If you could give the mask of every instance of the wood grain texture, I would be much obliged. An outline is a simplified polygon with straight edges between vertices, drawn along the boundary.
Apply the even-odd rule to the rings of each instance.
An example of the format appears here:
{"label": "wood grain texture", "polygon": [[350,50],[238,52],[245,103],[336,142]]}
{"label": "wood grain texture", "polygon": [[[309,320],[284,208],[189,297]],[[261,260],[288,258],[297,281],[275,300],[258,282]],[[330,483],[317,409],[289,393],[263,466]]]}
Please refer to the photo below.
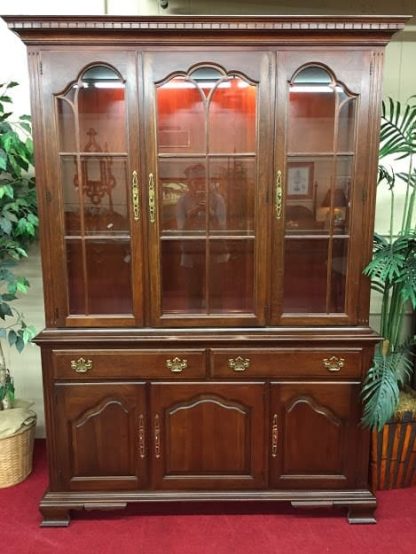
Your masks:
{"label": "wood grain texture", "polygon": [[[40,506],[45,526],[68,526],[70,510],[124,508],[129,502],[242,500],[287,501],[296,506],[342,506],[348,508],[350,523],[374,522],[375,499],[368,485],[369,433],[360,428],[360,387],[378,337],[368,326],[369,283],[361,272],[370,255],[374,207],[383,48],[394,32],[403,29],[406,16],[296,17],[57,17],[9,16],[4,19],[29,47],[47,325],[35,340],[42,350],[50,486]],[[219,150],[187,151],[191,160],[202,157],[208,168],[211,158],[253,160],[253,177],[247,180],[253,200],[251,221],[243,210],[239,223],[256,242],[243,264],[229,265],[231,275],[213,275],[211,288],[230,303],[225,310],[220,300],[214,311],[208,309],[209,294],[204,292],[205,310],[186,308],[187,295],[182,264],[173,269],[163,258],[163,190],[159,174],[167,159],[174,165],[187,155],[160,148],[157,89],[179,77],[191,83],[195,69],[221,74],[232,92],[232,83],[256,89],[254,124],[241,124],[248,138],[246,150],[226,149],[229,139],[227,125],[220,127]],[[336,250],[331,242],[327,259],[319,256],[308,266],[313,248],[298,247],[291,263],[285,255],[286,205],[277,220],[274,204],[278,174],[286,186],[288,165],[296,156],[310,167],[320,157],[341,155],[335,147],[324,155],[315,132],[298,138],[307,151],[291,152],[289,85],[301,70],[313,66],[328,73],[334,88],[356,101],[351,152],[350,224],[342,269],[330,265]],[[65,189],[60,157],[71,156],[82,171],[80,127],[74,102],[75,125],[60,115],[58,98],[89,86],[82,76],[96,65],[112,70],[125,88],[122,133],[114,128],[114,144],[125,143],[123,158],[127,203],[123,220],[127,254],[115,247],[107,257],[87,247],[88,216],[80,216],[80,261],[68,267],[68,242]],[[111,138],[111,112],[120,95],[109,93],[106,101],[85,105],[83,136],[89,123],[108,118],[107,142]],[[215,109],[232,124],[237,115],[245,122],[248,117],[236,104],[237,95],[224,95]],[[415,478],[408,466],[399,461],[401,444],[411,440],[407,434],[392,443],[395,471],[402,480]],[[297,117],[310,117],[310,109],[327,118],[328,101],[304,103]],[[141,212],[134,218],[129,178],[136,171]],[[155,221],[149,215],[149,174],[155,178]],[[75,153],[61,149],[62,123],[67,136],[74,132]],[[326,309],[309,313],[299,305],[316,306],[315,292],[322,295]],[[329,291],[333,279],[340,281],[342,302],[334,302]],[[291,292],[298,286],[299,297],[290,299],[295,309],[285,311],[287,282]],[[331,221],[326,229],[316,219],[314,230],[331,236],[335,226]],[[162,295],[164,283],[171,278],[170,305]],[[83,190],[77,189],[80,211],[84,208]],[[73,302],[78,290],[89,299]],[[76,182],[66,176],[70,196]],[[175,249],[168,260],[181,260]],[[250,264],[250,279],[241,275]],[[205,267],[206,280],[214,270]],[[209,116],[200,127],[209,126]]]}

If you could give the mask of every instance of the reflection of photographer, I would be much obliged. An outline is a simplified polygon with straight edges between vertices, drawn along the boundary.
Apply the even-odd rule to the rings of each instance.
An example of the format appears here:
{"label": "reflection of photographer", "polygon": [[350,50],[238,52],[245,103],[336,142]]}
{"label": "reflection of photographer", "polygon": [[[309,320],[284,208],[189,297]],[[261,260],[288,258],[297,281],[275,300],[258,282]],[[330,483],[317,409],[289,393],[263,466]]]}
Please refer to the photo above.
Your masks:
{"label": "reflection of photographer", "polygon": [[[187,192],[178,200],[176,207],[176,217],[179,230],[199,230],[204,231],[208,223],[206,219],[207,199],[205,167],[201,164],[197,164],[186,169],[185,174],[187,178],[188,188]],[[226,223],[226,216],[225,203],[223,198],[215,188],[211,187],[209,193],[209,227],[216,229],[225,229]]]}
{"label": "reflection of photographer", "polygon": [[[229,257],[226,246],[225,241],[221,239],[209,241],[210,254],[209,285],[205,284],[206,276],[206,267],[205,239],[207,229],[218,231],[226,229],[226,209],[223,196],[217,191],[214,184],[207,192],[205,167],[200,163],[187,168],[185,172],[188,188],[185,194],[181,196],[176,205],[176,217],[178,229],[184,231],[201,231],[194,233],[190,233],[190,238],[184,238],[181,243],[181,259],[180,264],[186,271],[185,279],[190,308],[199,310],[205,305],[205,291],[208,286],[210,297],[220,296],[221,286],[221,272],[216,264],[228,262]],[[200,240],[196,239],[200,234]]]}

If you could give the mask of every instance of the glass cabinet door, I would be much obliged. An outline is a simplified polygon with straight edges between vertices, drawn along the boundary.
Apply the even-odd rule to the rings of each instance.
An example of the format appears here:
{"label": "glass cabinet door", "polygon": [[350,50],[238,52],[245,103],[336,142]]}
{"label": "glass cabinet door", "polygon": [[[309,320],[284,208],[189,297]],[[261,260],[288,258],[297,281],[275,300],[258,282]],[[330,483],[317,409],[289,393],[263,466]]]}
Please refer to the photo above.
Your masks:
{"label": "glass cabinet door", "polygon": [[[63,272],[66,284],[66,323],[70,325],[93,325],[92,320],[100,324],[129,324],[140,320],[140,257],[132,236],[137,228],[139,217],[138,163],[134,143],[129,136],[129,129],[135,128],[137,115],[132,113],[128,102],[129,86],[124,77],[126,65],[107,57],[106,62],[79,63],[72,73],[73,78],[60,92],[56,82],[54,93],[54,107],[56,123],[58,172],[63,213]],[[66,78],[71,75],[67,69]]]}
{"label": "glass cabinet door", "polygon": [[335,67],[321,63],[302,63],[291,75],[287,74],[285,99],[280,99],[287,109],[285,147],[278,160],[275,188],[275,222],[279,239],[280,252],[276,252],[275,262],[281,267],[280,278],[274,279],[275,318],[289,322],[336,320],[344,322],[351,318],[353,287],[348,284],[352,282],[354,273],[352,252],[356,245],[352,241],[351,214],[353,209],[360,209],[354,201],[355,176],[358,155],[356,133],[358,123],[361,81],[357,81],[354,66],[342,72],[349,80],[340,79],[337,72],[338,64],[335,56]]}
{"label": "glass cabinet door", "polygon": [[260,218],[262,208],[261,153],[260,145],[262,101],[266,103],[260,80],[264,55],[256,53],[257,68],[255,77],[244,71],[228,71],[227,66],[217,63],[196,63],[179,72],[176,64],[159,83],[153,78],[153,98],[155,114],[155,149],[149,176],[150,232],[158,246],[158,252],[151,264],[154,308],[153,313],[154,323],[161,321],[170,324],[188,319],[220,324],[231,319],[241,322],[258,323],[264,319],[264,304],[259,303],[264,291],[264,266],[261,262],[261,245],[264,223]]}

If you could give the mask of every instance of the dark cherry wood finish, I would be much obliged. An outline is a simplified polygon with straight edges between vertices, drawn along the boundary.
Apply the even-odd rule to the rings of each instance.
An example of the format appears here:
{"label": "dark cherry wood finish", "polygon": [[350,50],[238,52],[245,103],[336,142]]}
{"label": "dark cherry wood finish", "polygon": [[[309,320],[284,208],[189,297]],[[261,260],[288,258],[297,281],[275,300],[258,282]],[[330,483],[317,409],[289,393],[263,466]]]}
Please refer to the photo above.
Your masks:
{"label": "dark cherry wood finish", "polygon": [[360,427],[360,385],[378,339],[368,326],[369,284],[361,273],[371,254],[383,51],[392,34],[402,28],[407,18],[386,16],[355,17],[57,17],[7,16],[7,24],[27,43],[30,68],[47,328],[36,338],[42,352],[50,486],[41,502],[42,526],[69,525],[70,510],[123,508],[130,502],[259,500],[289,502],[299,507],[346,506],[350,523],[374,523],[375,498],[368,486],[369,434]]}

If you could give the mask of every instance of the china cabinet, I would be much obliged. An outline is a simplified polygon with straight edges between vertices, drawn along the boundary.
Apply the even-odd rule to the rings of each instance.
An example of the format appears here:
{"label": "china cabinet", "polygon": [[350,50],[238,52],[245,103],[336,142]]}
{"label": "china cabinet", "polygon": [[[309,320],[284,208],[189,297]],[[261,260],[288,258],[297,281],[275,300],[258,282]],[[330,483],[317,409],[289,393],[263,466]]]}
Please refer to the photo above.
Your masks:
{"label": "china cabinet", "polygon": [[290,502],[295,506],[347,507],[350,522],[373,522],[376,503],[368,484],[368,433],[360,427],[360,383],[371,361],[376,335],[368,326],[369,284],[361,271],[371,256],[383,50],[392,34],[403,28],[406,17],[50,17],[8,16],[5,21],[27,44],[31,79],[47,328],[36,339],[42,350],[49,463],[49,488],[41,502],[44,526],[68,525],[71,510],[121,508],[132,502],[257,500]]}

